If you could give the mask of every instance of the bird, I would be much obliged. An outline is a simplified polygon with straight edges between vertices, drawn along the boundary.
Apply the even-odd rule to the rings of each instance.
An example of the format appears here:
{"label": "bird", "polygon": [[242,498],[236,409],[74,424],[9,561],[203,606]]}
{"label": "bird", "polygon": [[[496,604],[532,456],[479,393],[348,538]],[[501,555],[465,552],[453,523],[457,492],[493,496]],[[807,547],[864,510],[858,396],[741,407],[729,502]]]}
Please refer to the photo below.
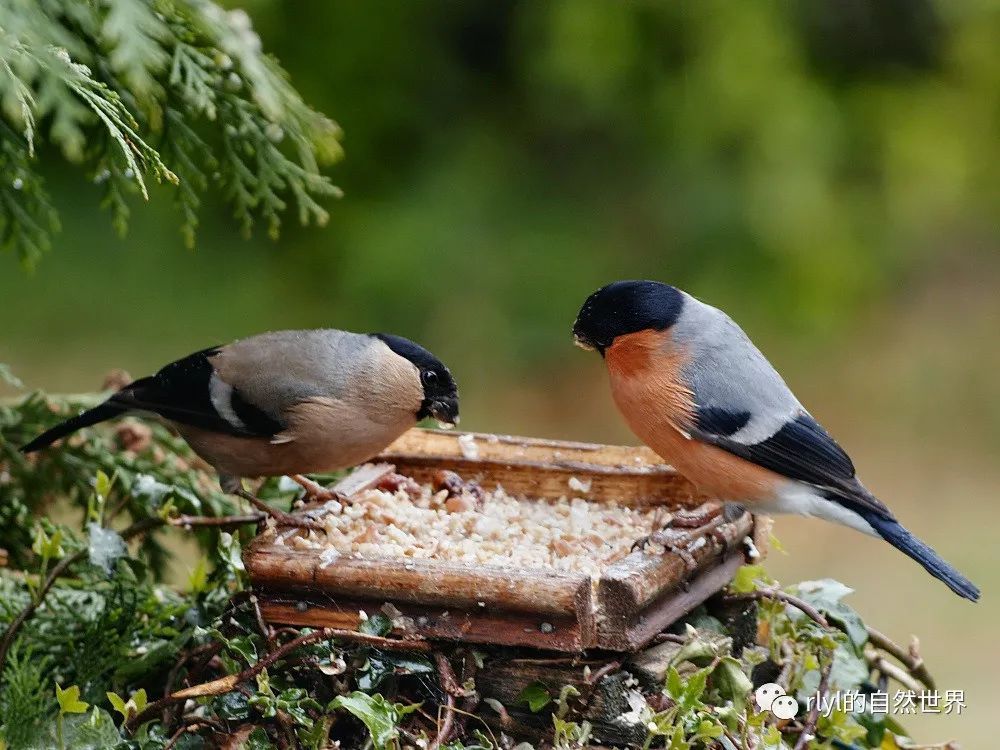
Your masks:
{"label": "bird", "polygon": [[790,513],[825,519],[882,539],[913,559],[962,598],[977,601],[981,591],[898,521],[891,510],[859,481],[852,459],[797,399],[777,371],[728,314],[669,284],[646,280],[622,280],[601,287],[585,300],[572,327],[576,345],[599,352],[605,362],[614,403],[633,432],[705,495],[722,502],[725,509],[746,508],[763,514]]}
{"label": "bird", "polygon": [[422,419],[432,417],[446,427],[459,422],[458,387],[449,369],[425,348],[402,336],[382,333],[362,334],[333,329],[271,331],[197,351],[121,388],[100,404],[55,426],[20,448],[23,453],[38,451],[78,430],[130,412],[148,413],[172,425],[193,450],[216,470],[224,493],[239,495],[283,525],[314,527],[314,522],[281,511],[260,500],[244,488],[243,479],[288,475],[304,488],[309,498],[330,499],[331,493],[304,475],[342,469],[367,461]]}

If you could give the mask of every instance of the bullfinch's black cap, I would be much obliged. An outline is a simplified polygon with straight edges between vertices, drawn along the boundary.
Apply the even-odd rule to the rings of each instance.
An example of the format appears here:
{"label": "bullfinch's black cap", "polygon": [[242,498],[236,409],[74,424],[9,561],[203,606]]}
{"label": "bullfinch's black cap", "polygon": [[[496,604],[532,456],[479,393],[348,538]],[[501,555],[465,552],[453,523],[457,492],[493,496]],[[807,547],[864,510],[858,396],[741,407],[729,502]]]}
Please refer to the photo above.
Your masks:
{"label": "bullfinch's black cap", "polygon": [[384,342],[393,352],[414,364],[418,369],[424,396],[417,419],[432,417],[445,424],[456,424],[459,420],[459,407],[457,385],[449,370],[439,359],[426,349],[412,341],[403,337],[391,334],[375,333],[374,336]]}
{"label": "bullfinch's black cap", "polygon": [[660,282],[641,280],[624,280],[606,285],[589,296],[581,308],[573,328],[573,332],[576,343],[585,348],[596,349],[603,355],[605,350],[619,336],[650,329],[662,331],[674,325],[680,313],[684,299],[682,293],[674,287]]}

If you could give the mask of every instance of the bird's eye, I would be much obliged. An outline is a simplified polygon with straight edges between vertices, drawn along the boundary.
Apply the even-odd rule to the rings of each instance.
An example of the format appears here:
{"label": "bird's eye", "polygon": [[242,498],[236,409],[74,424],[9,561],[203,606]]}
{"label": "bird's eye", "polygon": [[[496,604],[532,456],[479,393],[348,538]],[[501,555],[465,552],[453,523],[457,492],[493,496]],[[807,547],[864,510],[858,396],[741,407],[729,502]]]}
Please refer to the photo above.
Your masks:
{"label": "bird's eye", "polygon": [[422,381],[425,386],[431,386],[435,385],[438,381],[438,375],[435,371],[431,370],[427,370],[422,373]]}

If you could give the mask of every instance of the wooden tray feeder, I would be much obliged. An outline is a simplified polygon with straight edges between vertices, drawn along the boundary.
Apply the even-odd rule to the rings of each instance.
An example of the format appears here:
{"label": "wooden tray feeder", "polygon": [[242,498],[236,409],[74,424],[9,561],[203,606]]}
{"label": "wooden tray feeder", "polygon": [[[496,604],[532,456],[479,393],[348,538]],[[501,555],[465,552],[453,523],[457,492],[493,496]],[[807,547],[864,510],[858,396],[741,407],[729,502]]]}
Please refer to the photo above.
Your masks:
{"label": "wooden tray feeder", "polygon": [[[602,569],[600,576],[419,559],[361,559],[345,556],[321,561],[321,551],[274,544],[273,536],[261,535],[246,548],[245,562],[264,617],[270,622],[297,626],[357,628],[362,611],[375,613],[389,604],[402,615],[406,634],[457,642],[527,647],[577,653],[591,648],[633,652],[724,586],[744,562],[747,536],[763,551],[753,516],[746,513],[686,548],[687,556],[670,551],[662,555],[636,551]],[[691,485],[648,449],[483,434],[415,429],[403,435],[375,460],[394,465],[397,472],[427,484],[442,467],[458,473],[464,480],[476,479],[487,492],[500,485],[510,495],[554,500],[570,494],[570,477],[589,484],[587,499],[631,506],[665,505],[669,508],[695,508],[704,500],[693,494]],[[338,483],[338,489],[350,495],[372,485],[362,468]]]}

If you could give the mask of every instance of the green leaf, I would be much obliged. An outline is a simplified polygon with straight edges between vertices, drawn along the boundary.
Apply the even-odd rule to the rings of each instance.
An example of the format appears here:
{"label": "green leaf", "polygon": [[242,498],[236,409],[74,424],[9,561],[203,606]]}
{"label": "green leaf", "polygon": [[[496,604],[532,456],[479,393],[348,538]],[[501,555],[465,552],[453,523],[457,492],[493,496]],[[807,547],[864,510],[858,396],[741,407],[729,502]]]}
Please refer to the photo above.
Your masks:
{"label": "green leaf", "polygon": [[383,613],[379,612],[361,621],[358,627],[359,632],[382,637],[389,635],[393,627],[391,619]]}
{"label": "green leaf", "polygon": [[207,558],[203,556],[198,558],[198,561],[188,577],[188,586],[191,593],[195,595],[202,593],[206,590],[208,579],[208,565]]}
{"label": "green leaf", "polygon": [[122,739],[111,715],[95,706],[88,716],[76,716],[68,718],[63,726],[65,746],[74,750],[106,750],[118,746]]}
{"label": "green leaf", "polygon": [[683,695],[680,703],[686,709],[693,708],[699,701],[707,686],[708,668],[697,670],[689,676],[683,690]]}
{"label": "green leaf", "polygon": [[273,750],[274,746],[269,739],[265,730],[261,727],[257,727],[251,732],[243,746],[243,750]]}
{"label": "green leaf", "polygon": [[112,481],[103,470],[98,470],[95,480],[95,490],[97,494],[104,498],[107,498],[110,492],[112,485]]}
{"label": "green leaf", "polygon": [[673,665],[668,668],[666,683],[666,689],[667,693],[675,702],[679,702],[683,698],[684,692],[684,683],[678,671]]}
{"label": "green leaf", "polygon": [[365,663],[358,677],[358,687],[366,692],[376,692],[387,679],[395,676],[411,674],[432,674],[435,670],[434,665],[424,656],[385,652],[376,649],[372,651]]}
{"label": "green leaf", "polygon": [[532,713],[537,713],[550,703],[552,699],[551,695],[545,685],[538,680],[527,685],[519,694],[516,700],[517,703],[526,704]]}
{"label": "green leaf", "polygon": [[41,556],[45,559],[61,558],[66,553],[61,545],[63,538],[63,533],[61,529],[56,528],[50,537],[45,531],[40,524],[36,528],[35,537],[32,549],[35,553]]}
{"label": "green leaf", "polygon": [[[854,591],[838,581],[829,578],[819,580],[802,582],[793,587],[800,598],[817,608],[846,632],[859,656],[868,637],[866,628],[859,614],[841,600]],[[795,620],[806,616],[796,609],[791,615]]]}
{"label": "green leaf", "polygon": [[753,688],[753,682],[747,675],[742,668],[739,661],[728,655],[721,660],[712,673],[712,684],[719,692],[722,697],[742,705]]}
{"label": "green leaf", "polygon": [[64,690],[56,683],[56,696],[59,708],[61,714],[77,714],[85,712],[88,708],[88,704],[79,699],[80,693],[80,689],[77,685],[73,685]]}
{"label": "green leaf", "polygon": [[745,565],[739,568],[729,587],[736,593],[747,593],[758,589],[758,581],[769,582],[770,580],[764,569],[763,565],[757,564],[752,565]]}
{"label": "green leaf", "polygon": [[107,690],[106,694],[110,703],[115,711],[122,715],[124,719],[128,719],[128,713],[125,707],[127,702],[113,692]]}
{"label": "green leaf", "polygon": [[[856,655],[852,648],[841,642],[835,648],[833,652],[833,662],[830,673],[829,686],[832,691],[848,691],[858,689],[868,678],[869,672],[867,663],[864,658]],[[818,668],[808,672],[802,677],[800,687],[796,692],[799,703],[804,703],[808,697],[812,697],[817,694],[820,678],[820,672]]]}
{"label": "green leaf", "polygon": [[333,710],[343,708],[363,722],[370,732],[374,746],[378,750],[388,747],[398,736],[397,726],[403,707],[387,702],[381,694],[370,695],[356,691],[346,695],[338,696],[330,702],[328,709]]}

